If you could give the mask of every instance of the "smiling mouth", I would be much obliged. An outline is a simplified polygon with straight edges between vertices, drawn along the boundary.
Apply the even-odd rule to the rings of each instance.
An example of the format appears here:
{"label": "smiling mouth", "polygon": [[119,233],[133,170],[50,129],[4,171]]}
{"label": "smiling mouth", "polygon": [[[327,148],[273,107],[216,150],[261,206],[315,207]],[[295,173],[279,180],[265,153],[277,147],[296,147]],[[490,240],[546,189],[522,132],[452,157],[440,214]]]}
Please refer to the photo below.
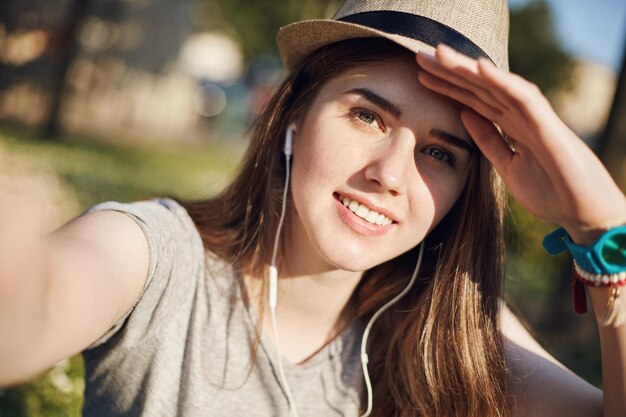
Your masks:
{"label": "smiling mouth", "polygon": [[334,193],[333,195],[335,199],[342,203],[345,207],[359,217],[372,224],[382,226],[387,226],[395,222],[385,215],[370,208],[366,205],[357,201],[341,195],[338,193]]}

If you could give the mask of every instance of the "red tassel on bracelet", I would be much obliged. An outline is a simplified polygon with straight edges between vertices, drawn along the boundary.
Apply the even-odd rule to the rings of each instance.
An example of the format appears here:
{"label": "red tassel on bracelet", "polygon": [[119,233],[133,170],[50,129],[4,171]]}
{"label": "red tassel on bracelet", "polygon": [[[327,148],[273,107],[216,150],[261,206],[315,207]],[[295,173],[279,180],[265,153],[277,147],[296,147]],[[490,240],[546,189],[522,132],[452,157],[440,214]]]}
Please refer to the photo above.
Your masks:
{"label": "red tassel on bracelet", "polygon": [[610,292],[606,306],[602,312],[598,315],[598,323],[602,326],[608,326],[617,327],[626,322],[626,311],[619,299],[620,292],[619,288],[626,285],[626,280],[623,273],[609,276],[603,275],[585,274],[587,273],[577,268],[579,268],[574,262],[572,289],[573,287],[573,299],[574,309],[577,314],[583,314],[587,312],[587,307],[585,285],[608,288],[610,288]]}
{"label": "red tassel on bracelet", "polygon": [[586,313],[587,311],[586,291],[585,290],[584,285],[580,280],[578,274],[574,268],[572,285],[573,293],[573,302],[574,310],[577,314],[581,315]]}

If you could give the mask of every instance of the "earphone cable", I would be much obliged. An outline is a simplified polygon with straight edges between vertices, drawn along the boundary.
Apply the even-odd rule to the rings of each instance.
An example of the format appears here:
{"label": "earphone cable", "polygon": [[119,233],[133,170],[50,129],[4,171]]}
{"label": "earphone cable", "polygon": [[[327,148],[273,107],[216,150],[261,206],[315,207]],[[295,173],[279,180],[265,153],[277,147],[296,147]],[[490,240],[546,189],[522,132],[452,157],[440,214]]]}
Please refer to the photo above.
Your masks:
{"label": "earphone cable", "polygon": [[363,333],[361,347],[361,360],[367,392],[367,408],[365,412],[361,417],[368,417],[371,413],[373,406],[373,395],[371,382],[368,369],[368,364],[367,343],[371,329],[378,318],[389,308],[407,294],[414,284],[416,280],[422,261],[425,244],[425,238],[421,243],[417,263],[411,278],[409,282],[402,292],[401,292],[375,312],[373,316],[370,319]]}
{"label": "earphone cable", "polygon": [[292,417],[298,417],[297,411],[291,390],[286,378],[280,345],[276,316],[277,294],[277,280],[278,276],[276,264],[276,260],[279,240],[285,216],[287,196],[288,192],[290,177],[290,153],[286,153],[286,175],[282,201],[281,213],[275,238],[271,263],[269,270],[269,276],[270,280],[269,287],[269,301],[270,313],[276,351],[276,359],[278,366],[278,371],[281,384],[287,398]]}
{"label": "earphone cable", "polygon": [[295,405],[295,401],[289,385],[286,378],[281,352],[279,339],[278,334],[278,329],[276,320],[275,307],[274,308],[270,308],[270,312],[276,348],[277,353],[277,357],[279,376],[288,401],[292,417],[298,417],[298,413]]}

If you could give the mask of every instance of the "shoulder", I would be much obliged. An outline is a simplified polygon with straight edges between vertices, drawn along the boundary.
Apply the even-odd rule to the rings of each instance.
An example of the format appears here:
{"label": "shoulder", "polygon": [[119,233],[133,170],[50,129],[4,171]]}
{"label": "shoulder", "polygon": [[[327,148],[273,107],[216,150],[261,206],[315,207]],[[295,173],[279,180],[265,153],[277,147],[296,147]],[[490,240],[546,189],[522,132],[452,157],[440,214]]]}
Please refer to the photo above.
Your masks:
{"label": "shoulder", "polygon": [[188,253],[195,256],[203,255],[202,241],[193,221],[183,207],[175,200],[168,198],[157,198],[150,200],[128,203],[123,203],[112,201],[102,203],[95,206],[86,211],[85,215],[89,216],[95,213],[110,211],[123,213],[137,224],[142,231],[149,248],[151,261],[156,260],[162,261],[175,254]]}
{"label": "shoulder", "polygon": [[157,198],[155,199],[129,203],[123,203],[112,201],[101,203],[92,207],[85,212],[85,215],[101,211],[115,211],[123,213],[129,216],[141,227],[144,232],[148,231],[147,226],[166,228],[170,229],[178,227],[180,232],[192,233],[195,229],[193,222],[184,208],[175,200],[168,198]]}
{"label": "shoulder", "polygon": [[501,323],[504,340],[505,355],[508,371],[508,399],[513,416],[531,416],[564,415],[571,417],[581,416],[590,417],[602,415],[602,392],[572,372],[559,362],[542,347],[530,334],[511,311],[503,304]]}
{"label": "shoulder", "polygon": [[[173,199],[161,198],[151,200],[129,203],[107,202],[96,205],[85,212],[85,217],[91,217],[118,216],[120,227],[136,229],[147,248],[145,252],[147,271],[143,275],[142,284],[126,303],[123,312],[113,326],[89,348],[93,348],[104,343],[124,327],[126,331],[126,343],[141,339],[152,333],[157,328],[150,323],[164,323],[176,308],[188,304],[192,292],[204,276],[205,256],[201,238],[193,222],[184,208]],[[127,263],[134,264],[138,259],[130,252],[121,251],[120,255]]]}

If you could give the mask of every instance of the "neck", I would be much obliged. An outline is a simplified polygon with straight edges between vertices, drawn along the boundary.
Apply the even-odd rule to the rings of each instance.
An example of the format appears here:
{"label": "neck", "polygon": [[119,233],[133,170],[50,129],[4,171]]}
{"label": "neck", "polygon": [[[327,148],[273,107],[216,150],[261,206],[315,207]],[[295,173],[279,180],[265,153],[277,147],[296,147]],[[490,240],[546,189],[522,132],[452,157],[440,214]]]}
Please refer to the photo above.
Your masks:
{"label": "neck", "polygon": [[334,270],[312,275],[306,275],[286,277],[279,279],[278,304],[277,311],[282,309],[281,315],[288,315],[303,323],[307,322],[311,328],[326,328],[330,330],[340,321],[342,314],[346,309],[351,296],[363,273],[340,270]]}
{"label": "neck", "polygon": [[[300,222],[295,220],[286,222],[284,233],[283,255],[278,270],[278,293],[276,316],[282,354],[294,363],[303,362],[334,338],[350,321],[352,317],[349,302],[351,296],[363,273],[339,269],[325,260],[313,246]],[[261,294],[261,279],[246,278],[246,285],[252,301],[266,295]],[[262,303],[265,307],[265,311],[259,313],[259,317],[263,317],[264,333],[273,340],[271,318],[268,303]],[[291,219],[297,219],[297,214],[292,213]],[[251,305],[260,305],[257,301]]]}
{"label": "neck", "polygon": [[[349,323],[351,316],[349,301],[353,291],[362,276],[362,272],[354,272],[334,269],[321,273],[295,276],[279,270],[278,291],[278,302],[276,314],[282,354],[293,363],[303,363],[336,336]],[[247,276],[245,282],[252,300],[257,300],[261,295],[261,281]],[[264,333],[272,339],[271,322],[267,302],[265,311],[258,316],[263,317]],[[252,305],[259,305],[253,301]]]}

